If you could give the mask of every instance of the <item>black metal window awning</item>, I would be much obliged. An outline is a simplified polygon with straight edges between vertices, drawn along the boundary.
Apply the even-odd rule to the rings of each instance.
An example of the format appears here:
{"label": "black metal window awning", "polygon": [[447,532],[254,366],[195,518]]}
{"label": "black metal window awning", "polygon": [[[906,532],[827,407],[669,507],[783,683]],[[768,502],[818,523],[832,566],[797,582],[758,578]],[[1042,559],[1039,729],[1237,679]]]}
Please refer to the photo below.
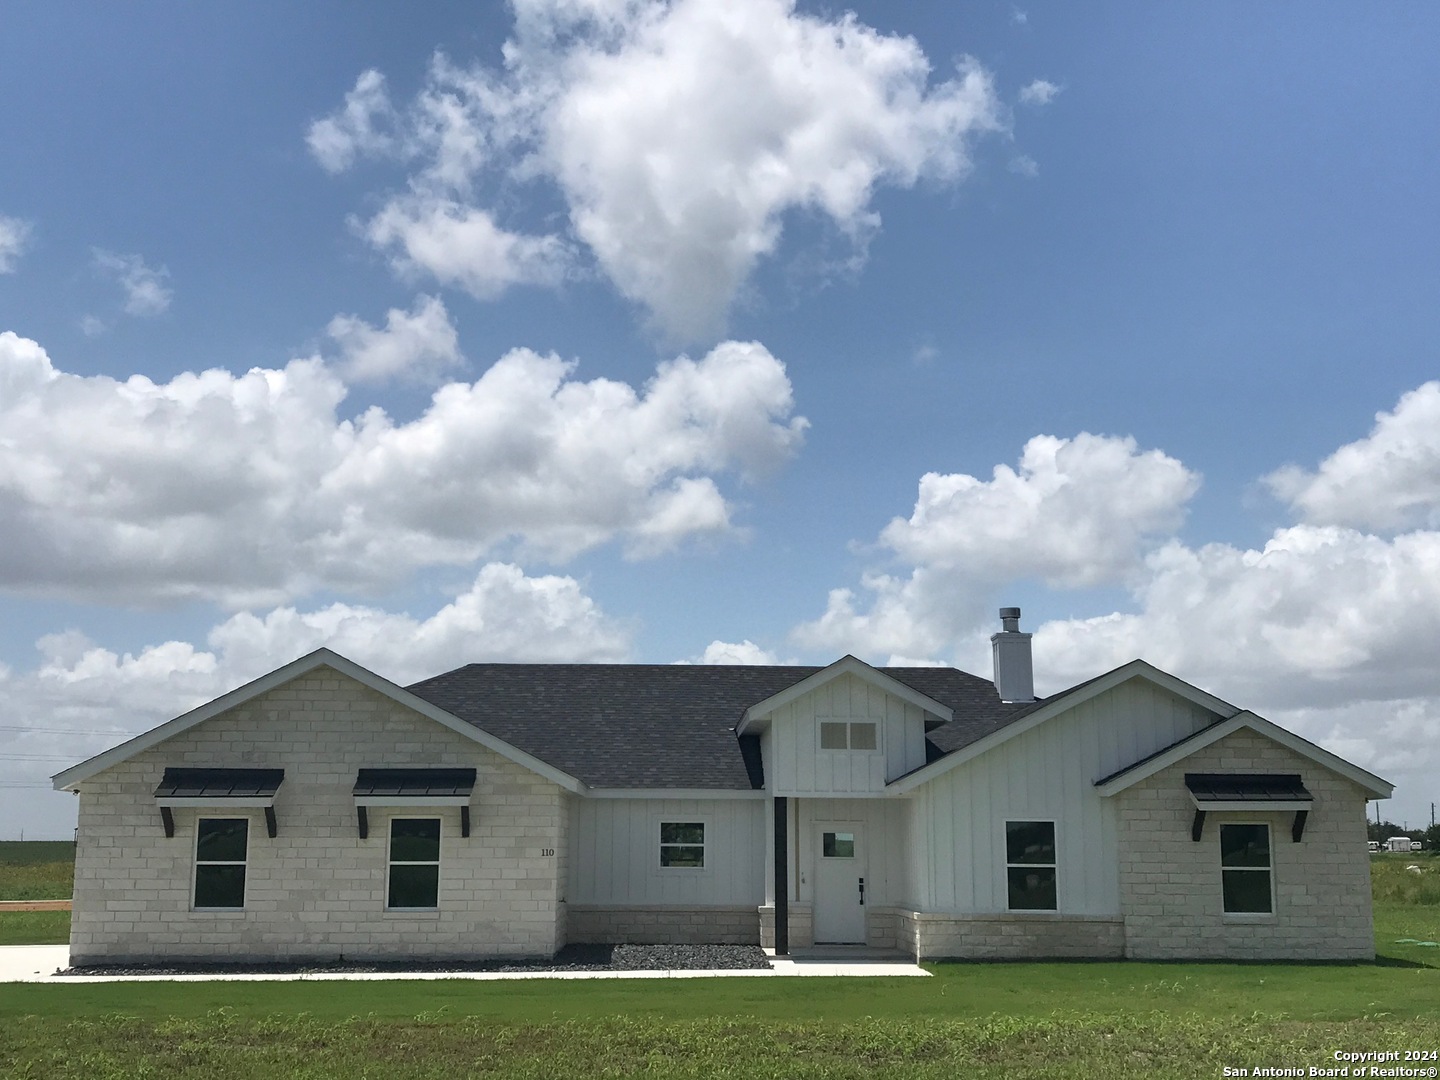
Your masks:
{"label": "black metal window awning", "polygon": [[1192,829],[1192,839],[1198,841],[1202,836],[1206,812],[1222,811],[1293,811],[1292,840],[1298,843],[1302,838],[1308,813],[1313,804],[1313,796],[1305,787],[1299,774],[1186,773],[1185,782],[1196,808]]}
{"label": "black metal window awning", "polygon": [[461,812],[462,836],[470,836],[469,805],[477,774],[475,768],[361,768],[352,791],[357,809],[359,836],[363,839],[368,836],[367,806],[398,806],[423,807],[458,806]]}
{"label": "black metal window awning", "polygon": [[273,838],[277,833],[274,805],[275,796],[284,779],[284,770],[277,768],[203,768],[167,767],[154,793],[161,815],[167,837],[174,837],[173,807],[219,808],[224,807],[262,807],[265,813],[268,835]]}

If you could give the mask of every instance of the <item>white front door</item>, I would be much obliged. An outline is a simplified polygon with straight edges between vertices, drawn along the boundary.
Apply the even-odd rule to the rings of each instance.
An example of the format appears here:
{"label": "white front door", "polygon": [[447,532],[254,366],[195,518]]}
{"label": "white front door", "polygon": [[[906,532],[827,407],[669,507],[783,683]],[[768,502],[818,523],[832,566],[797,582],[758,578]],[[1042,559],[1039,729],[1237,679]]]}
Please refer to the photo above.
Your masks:
{"label": "white front door", "polygon": [[813,920],[815,943],[865,943],[864,881],[866,868],[862,828],[857,822],[816,823]]}

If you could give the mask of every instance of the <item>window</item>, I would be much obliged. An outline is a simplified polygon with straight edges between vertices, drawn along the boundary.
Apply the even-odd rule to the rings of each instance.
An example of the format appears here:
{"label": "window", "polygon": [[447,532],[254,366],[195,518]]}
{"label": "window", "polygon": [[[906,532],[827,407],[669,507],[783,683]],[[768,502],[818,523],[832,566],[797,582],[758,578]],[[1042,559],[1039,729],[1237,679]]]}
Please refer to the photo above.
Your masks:
{"label": "window", "polygon": [[399,910],[434,909],[438,907],[441,823],[439,818],[393,818],[391,824],[387,902],[387,908]]}
{"label": "window", "polygon": [[820,726],[820,749],[825,750],[842,750],[873,751],[878,748],[878,738],[877,723],[871,722],[821,721]]}
{"label": "window", "polygon": [[1269,826],[1265,824],[1227,824],[1220,827],[1223,909],[1226,914],[1268,914],[1273,912]]}
{"label": "window", "polygon": [[1054,821],[1006,821],[1008,907],[1012,910],[1057,910],[1057,871],[1055,825]]}
{"label": "window", "polygon": [[248,829],[248,818],[200,818],[197,823],[196,842],[194,904],[195,909],[240,909],[244,908]]}
{"label": "window", "polygon": [[665,868],[686,868],[699,869],[705,867],[705,824],[701,822],[660,822],[660,867]]}
{"label": "window", "polygon": [[833,832],[822,832],[822,857],[827,858],[853,859],[855,855],[855,838],[853,833]]}

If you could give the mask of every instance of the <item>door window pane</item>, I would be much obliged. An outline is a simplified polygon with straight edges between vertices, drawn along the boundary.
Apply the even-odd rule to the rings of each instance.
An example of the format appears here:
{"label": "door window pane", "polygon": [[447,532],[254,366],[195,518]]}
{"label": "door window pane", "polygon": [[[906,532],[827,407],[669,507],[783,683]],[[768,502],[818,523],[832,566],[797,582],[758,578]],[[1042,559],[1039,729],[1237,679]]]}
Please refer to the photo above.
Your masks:
{"label": "door window pane", "polygon": [[853,859],[855,855],[855,846],[854,833],[824,832],[822,836],[822,853],[824,858],[834,858]]}

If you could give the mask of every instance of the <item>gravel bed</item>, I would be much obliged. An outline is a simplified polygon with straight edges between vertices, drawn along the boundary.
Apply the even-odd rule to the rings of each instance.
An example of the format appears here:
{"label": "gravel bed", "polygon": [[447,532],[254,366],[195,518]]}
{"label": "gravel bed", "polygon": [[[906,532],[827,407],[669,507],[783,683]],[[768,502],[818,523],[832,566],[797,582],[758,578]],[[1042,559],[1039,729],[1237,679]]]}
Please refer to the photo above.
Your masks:
{"label": "gravel bed", "polygon": [[123,975],[250,974],[421,973],[624,971],[678,970],[764,970],[771,967],[764,952],[759,946],[709,945],[574,945],[565,946],[552,960],[359,961],[327,960],[268,962],[206,962],[76,966],[60,970],[59,975]]}

